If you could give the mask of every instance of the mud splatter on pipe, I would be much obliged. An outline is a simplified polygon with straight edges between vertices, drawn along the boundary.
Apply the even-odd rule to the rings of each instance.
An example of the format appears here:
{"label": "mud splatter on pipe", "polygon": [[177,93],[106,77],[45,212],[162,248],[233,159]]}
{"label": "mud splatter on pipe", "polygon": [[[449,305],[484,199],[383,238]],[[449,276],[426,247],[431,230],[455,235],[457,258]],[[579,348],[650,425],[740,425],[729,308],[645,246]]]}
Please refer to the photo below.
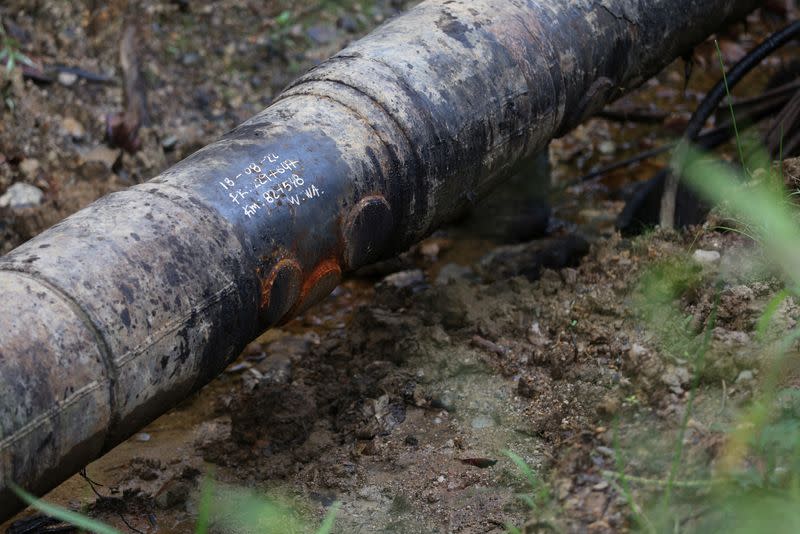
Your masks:
{"label": "mud splatter on pipe", "polygon": [[38,494],[44,493],[212,379],[260,332],[305,310],[336,287],[342,273],[406,248],[494,187],[519,163],[626,91],[632,89],[729,20],[757,6],[756,0],[428,0],[331,58],[292,84],[271,107],[150,181],[103,198],[0,259],[0,520],[21,507],[5,485],[10,479]]}

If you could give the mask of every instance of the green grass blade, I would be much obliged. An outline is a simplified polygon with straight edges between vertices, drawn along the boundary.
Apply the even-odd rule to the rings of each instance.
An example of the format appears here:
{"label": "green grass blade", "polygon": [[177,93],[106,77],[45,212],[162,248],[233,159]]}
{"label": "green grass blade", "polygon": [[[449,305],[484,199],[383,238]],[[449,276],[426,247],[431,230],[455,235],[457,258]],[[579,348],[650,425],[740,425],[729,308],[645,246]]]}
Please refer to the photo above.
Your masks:
{"label": "green grass blade", "polygon": [[213,496],[214,485],[212,479],[207,476],[203,482],[198,511],[198,515],[195,530],[195,534],[206,534],[209,526]]}
{"label": "green grass blade", "polygon": [[745,160],[737,123],[733,107],[733,102],[728,83],[726,71],[721,51],[717,39],[714,40],[721,68],[726,91],[728,104],[735,136],[737,148],[741,163],[744,169],[745,167]]}
{"label": "green grass blade", "polygon": [[225,488],[220,491],[216,492],[213,509],[213,516],[215,521],[241,532],[264,534],[271,533],[279,534],[302,533],[311,531],[307,524],[299,518],[289,506],[270,500],[256,493],[238,489]]}
{"label": "green grass blade", "polygon": [[337,501],[331,506],[318,530],[317,529],[317,534],[330,534],[333,528],[335,523],[336,517],[341,506],[341,503]]}
{"label": "green grass blade", "polygon": [[774,296],[767,304],[756,325],[756,338],[759,340],[763,340],[766,334],[766,331],[774,315],[783,301],[790,296],[789,290],[783,289]]}
{"label": "green grass blade", "polygon": [[518,469],[525,477],[534,490],[539,487],[539,480],[537,476],[524,459],[512,451],[508,450],[504,451],[504,453],[515,465]]}
{"label": "green grass blade", "polygon": [[98,521],[94,520],[79,513],[70,511],[38,499],[15,484],[9,481],[8,486],[16,495],[30,506],[49,516],[71,524],[83,530],[99,534],[121,534],[119,531],[110,526]]}

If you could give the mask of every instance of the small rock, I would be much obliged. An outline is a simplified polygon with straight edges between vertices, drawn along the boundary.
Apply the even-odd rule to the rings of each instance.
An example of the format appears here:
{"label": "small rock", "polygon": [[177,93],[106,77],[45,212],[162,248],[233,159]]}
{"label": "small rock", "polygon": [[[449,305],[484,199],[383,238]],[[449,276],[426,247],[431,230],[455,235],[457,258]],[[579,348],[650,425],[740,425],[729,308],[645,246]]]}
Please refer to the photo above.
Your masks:
{"label": "small rock", "polygon": [[589,517],[596,518],[602,517],[603,513],[607,506],[607,498],[604,492],[591,491],[585,498],[583,504],[583,508],[585,512]]}
{"label": "small rock", "polygon": [[614,142],[609,140],[605,140],[599,144],[598,149],[602,155],[613,155],[616,151],[616,146]]}
{"label": "small rock", "polygon": [[444,239],[431,238],[419,244],[419,253],[428,263],[435,263],[438,259],[441,252],[452,246],[451,241]]}
{"label": "small rock", "polygon": [[358,29],[358,24],[357,20],[353,17],[349,15],[342,15],[337,21],[337,26],[345,31],[349,33],[357,33]]}
{"label": "small rock", "polygon": [[571,479],[566,478],[560,480],[555,484],[556,492],[557,497],[559,501],[562,501],[568,497],[573,485]]}
{"label": "small rock", "polygon": [[309,27],[306,32],[307,36],[318,45],[323,45],[331,43],[336,37],[337,31],[332,25],[319,24]]}
{"label": "small rock", "polygon": [[57,78],[59,83],[64,86],[69,87],[75,84],[78,78],[77,74],[70,72],[63,71],[58,73],[58,77]]}
{"label": "small rock", "polygon": [[711,250],[703,250],[699,249],[694,252],[692,256],[693,260],[702,265],[713,265],[719,263],[721,256],[719,252]]}
{"label": "small rock", "polygon": [[137,433],[134,437],[135,440],[141,442],[147,442],[151,440],[151,436],[149,433],[141,432],[142,433]]}
{"label": "small rock", "polygon": [[271,384],[289,384],[292,374],[292,363],[290,357],[286,354],[276,353],[278,354],[271,354],[258,364],[258,369],[262,375],[261,379],[262,385]]}
{"label": "small rock", "polygon": [[67,117],[62,120],[61,125],[63,132],[70,136],[73,140],[79,140],[83,138],[85,134],[85,131],[83,125],[75,119],[71,117]]}
{"label": "small rock", "polygon": [[40,189],[32,185],[24,183],[14,183],[0,198],[0,208],[9,208],[13,210],[35,207],[41,204],[44,194]]}
{"label": "small rock", "polygon": [[615,415],[618,411],[620,406],[620,401],[615,397],[610,395],[603,398],[600,402],[597,407],[597,411],[599,415],[604,416],[611,416]]}
{"label": "small rock", "polygon": [[418,439],[416,436],[412,435],[407,435],[404,441],[406,445],[414,447],[418,445],[419,443]]}
{"label": "small rock", "polygon": [[155,497],[155,501],[158,506],[163,509],[169,509],[186,502],[191,492],[191,488],[188,481],[173,478],[166,483],[159,491]]}
{"label": "small rock", "polygon": [[687,367],[675,367],[671,366],[666,370],[661,379],[664,384],[670,387],[671,390],[677,394],[683,393],[683,386],[689,383],[691,377]]}
{"label": "small rock", "polygon": [[494,426],[494,422],[490,417],[484,416],[478,416],[472,419],[471,424],[472,428],[477,429],[481,429],[488,428]]}
{"label": "small rock", "polygon": [[749,382],[754,379],[754,372],[751,370],[742,370],[737,377],[735,381],[738,384]]}
{"label": "small rock", "polygon": [[435,280],[435,285],[446,285],[452,282],[463,279],[471,279],[475,278],[475,274],[472,268],[452,263],[448,263],[441,268]]}
{"label": "small rock", "polygon": [[238,362],[226,368],[224,372],[228,374],[237,374],[245,371],[251,368],[253,365],[248,362]]}
{"label": "small rock", "polygon": [[596,451],[605,456],[610,458],[614,458],[615,454],[614,450],[608,447],[604,446],[597,446],[595,449]]}
{"label": "small rock", "polygon": [[171,135],[162,140],[161,145],[164,151],[168,152],[174,150],[177,144],[178,140],[176,136]]}
{"label": "small rock", "polygon": [[40,168],[40,164],[38,160],[33,158],[29,158],[24,160],[19,164],[19,168],[23,175],[29,178],[35,178]]}
{"label": "small rock", "polygon": [[358,495],[368,501],[375,502],[381,502],[382,496],[380,490],[377,486],[369,485],[362,488],[358,491]]}
{"label": "small rock", "polygon": [[82,178],[89,180],[105,177],[111,172],[121,157],[121,149],[114,149],[104,146],[98,146],[83,155],[79,171]]}
{"label": "small rock", "polygon": [[201,60],[200,55],[194,52],[190,52],[182,55],[181,61],[184,66],[191,66],[196,64]]}
{"label": "small rock", "polygon": [[379,283],[382,285],[397,289],[404,289],[423,284],[425,283],[425,275],[423,271],[419,269],[413,269],[415,270],[402,271],[388,275]]}
{"label": "small rock", "polygon": [[440,496],[432,490],[427,491],[423,493],[425,499],[428,503],[433,504],[439,501],[440,500]]}

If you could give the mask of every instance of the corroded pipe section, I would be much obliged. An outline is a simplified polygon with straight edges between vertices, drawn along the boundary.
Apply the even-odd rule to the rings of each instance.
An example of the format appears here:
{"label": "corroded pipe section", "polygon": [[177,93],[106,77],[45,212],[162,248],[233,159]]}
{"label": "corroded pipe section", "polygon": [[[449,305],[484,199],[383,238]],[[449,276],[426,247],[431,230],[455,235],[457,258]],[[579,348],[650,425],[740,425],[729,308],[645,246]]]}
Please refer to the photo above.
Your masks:
{"label": "corroded pipe section", "polygon": [[328,60],[298,80],[269,108],[149,182],[103,198],[0,259],[0,289],[4,297],[0,315],[0,520],[19,509],[4,481],[13,480],[40,495],[215,377],[258,333],[301,312],[330,292],[340,281],[342,273],[406,248],[494,187],[523,160],[627,90],[633,88],[730,19],[756,7],[756,0],[429,0]]}

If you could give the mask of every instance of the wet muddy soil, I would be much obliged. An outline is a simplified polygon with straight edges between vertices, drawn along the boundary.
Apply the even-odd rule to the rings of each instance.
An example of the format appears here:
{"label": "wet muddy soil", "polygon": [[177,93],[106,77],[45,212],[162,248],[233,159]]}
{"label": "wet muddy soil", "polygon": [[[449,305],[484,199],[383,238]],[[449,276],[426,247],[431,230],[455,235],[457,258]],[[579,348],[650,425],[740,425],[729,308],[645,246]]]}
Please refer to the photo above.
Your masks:
{"label": "wet muddy soil", "polygon": [[[658,448],[674,438],[688,399],[692,366],[675,354],[674,343],[693,343],[707,325],[718,286],[722,287],[710,355],[697,396],[698,409],[686,438],[688,463],[709,465],[722,438],[713,427],[753,395],[762,363],[750,356],[758,314],[782,285],[747,237],[717,230],[715,225],[624,240],[612,227],[623,204],[620,187],[665,164],[663,159],[586,184],[574,184],[581,173],[673,138],[715,76],[713,47],[709,43],[696,53],[701,65],[685,92],[680,62],[623,103],[658,107],[671,115],[659,129],[595,120],[555,143],[508,186],[474,212],[396,258],[356,273],[305,315],[253,342],[218,379],[52,492],[47,499],[129,531],[191,533],[204,478],[264,492],[317,521],[338,501],[336,532],[503,532],[513,525],[526,531],[612,532],[631,528],[631,506],[607,472],[619,469],[619,448],[631,451],[626,471],[659,480],[667,468]],[[6,104],[0,123],[0,193],[21,182],[42,192],[39,202],[2,210],[3,253],[99,196],[150,177],[264,107],[295,76],[408,4],[404,2],[142,2],[141,7],[151,123],[141,132],[142,150],[132,155],[105,143],[105,116],[123,106],[116,51],[125,16],[125,4],[10,1],[0,11],[26,53],[42,65],[67,65],[114,78],[108,83],[60,75],[45,83],[13,73],[2,88]],[[678,297],[677,314],[688,319],[690,335],[674,332],[644,282],[659,269],[669,272]],[[761,14],[723,39],[731,56],[752,45],[764,29],[781,23]],[[790,298],[779,308],[775,329],[795,325],[800,309]],[[539,489],[533,490],[507,452],[520,456],[539,477]],[[557,190],[545,203],[541,191]]]}

